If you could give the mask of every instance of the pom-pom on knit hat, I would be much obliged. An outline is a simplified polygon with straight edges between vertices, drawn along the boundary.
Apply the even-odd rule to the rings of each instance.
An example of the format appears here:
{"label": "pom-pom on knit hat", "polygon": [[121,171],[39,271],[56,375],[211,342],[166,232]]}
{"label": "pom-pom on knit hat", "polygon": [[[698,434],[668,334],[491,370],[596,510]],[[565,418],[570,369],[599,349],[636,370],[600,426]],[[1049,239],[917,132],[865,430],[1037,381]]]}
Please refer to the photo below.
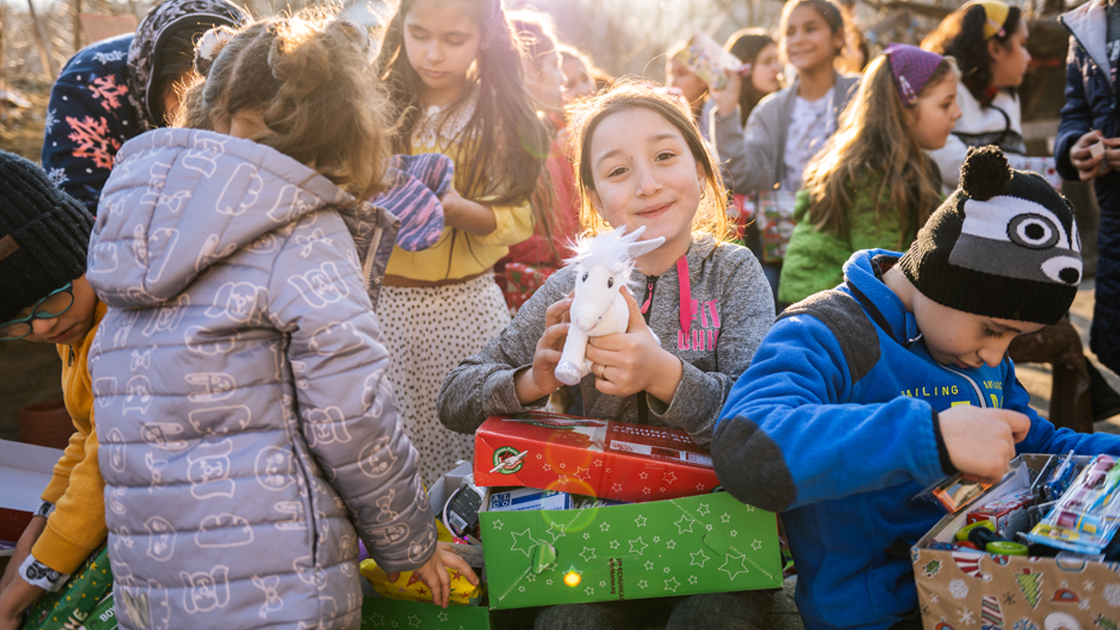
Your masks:
{"label": "pom-pom on knit hat", "polygon": [[892,43],[885,49],[883,54],[887,55],[897,91],[903,105],[910,105],[916,100],[943,59],[943,56],[911,45]]}
{"label": "pom-pom on knit hat", "polygon": [[19,311],[32,305],[85,273],[89,238],[95,221],[82,204],[54,186],[43,171],[35,164],[17,155],[0,151],[0,199],[5,200],[0,206],[0,324],[13,319]]}
{"label": "pom-pom on knit hat", "polygon": [[1081,244],[1071,204],[1037,173],[1011,170],[1001,150],[991,145],[970,151],[961,169],[960,186],[932,215],[899,263],[900,269],[922,294],[938,303],[957,310],[990,317],[1045,324],[1056,324],[1072,305],[1082,276]]}

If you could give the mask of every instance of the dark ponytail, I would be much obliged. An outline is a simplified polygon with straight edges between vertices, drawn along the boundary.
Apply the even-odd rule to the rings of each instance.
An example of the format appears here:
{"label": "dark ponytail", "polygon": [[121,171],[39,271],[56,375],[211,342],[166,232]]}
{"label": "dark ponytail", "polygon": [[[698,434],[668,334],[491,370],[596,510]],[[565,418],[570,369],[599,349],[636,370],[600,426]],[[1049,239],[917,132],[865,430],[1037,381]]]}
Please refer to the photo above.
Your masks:
{"label": "dark ponytail", "polygon": [[998,33],[991,38],[986,37],[985,30],[988,20],[984,6],[972,5],[958,10],[946,17],[937,28],[922,41],[921,48],[946,56],[954,57],[962,76],[962,81],[974,98],[981,103],[990,103],[990,87],[993,76],[992,61],[987,46],[989,39],[995,39],[1003,47],[1009,46],[1011,37],[1019,30],[1022,13],[1020,7],[1010,6],[1007,17],[1002,26],[1002,33]]}
{"label": "dark ponytail", "polygon": [[[768,46],[775,45],[774,40],[761,29],[741,29],[730,36],[726,45],[726,49],[737,57],[744,64],[752,64],[752,72],[760,52]],[[745,126],[751,111],[766,94],[757,89],[754,85],[750,74],[744,76],[741,82],[739,102],[741,118],[741,125]]]}

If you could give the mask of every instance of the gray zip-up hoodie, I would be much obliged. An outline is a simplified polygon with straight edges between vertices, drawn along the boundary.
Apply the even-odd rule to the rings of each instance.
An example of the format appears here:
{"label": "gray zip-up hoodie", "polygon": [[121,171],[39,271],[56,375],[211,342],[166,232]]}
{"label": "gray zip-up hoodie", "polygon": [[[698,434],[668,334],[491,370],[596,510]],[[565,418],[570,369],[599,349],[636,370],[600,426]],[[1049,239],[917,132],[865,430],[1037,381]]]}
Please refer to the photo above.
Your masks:
{"label": "gray zip-up hoodie", "polygon": [[[791,119],[799,84],[796,80],[793,85],[765,97],[750,114],[745,128],[741,126],[738,108],[730,115],[723,117],[714,114],[714,138],[720,160],[732,180],[734,193],[741,194],[770,190],[785,177],[784,157]],[[835,124],[858,87],[859,76],[848,76],[837,73],[832,93],[832,116]]]}
{"label": "gray zip-up hoodie", "polygon": [[[718,244],[708,236],[694,239],[687,254],[693,318],[687,334],[680,325],[680,284],[675,264],[656,279],[648,324],[657,335],[663,348],[682,360],[682,378],[670,405],[647,395],[650,423],[684,428],[699,445],[706,446],[711,440],[714,423],[733,384],[746,369],[775,317],[773,296],[758,262],[749,250],[732,244]],[[518,370],[532,366],[536,345],[544,332],[546,308],[570,293],[575,285],[571,267],[558,271],[522,306],[511,324],[479,353],[466,359],[445,378],[438,400],[439,419],[452,430],[471,434],[491,415],[516,413],[524,410],[515,393],[513,377]],[[619,397],[602,394],[595,388],[595,376],[589,375],[580,382],[585,416],[633,422],[638,420],[637,396]],[[630,279],[639,303],[643,303],[649,278],[636,269]],[[530,407],[540,407],[546,400],[535,401]]]}
{"label": "gray zip-up hoodie", "polygon": [[389,361],[366,289],[378,285],[397,225],[394,216],[367,204],[343,208],[352,198],[312,169],[264,145],[205,131],[166,128],[144,134],[123,145],[102,197],[90,248],[87,278],[109,308],[89,354],[99,438],[116,606],[120,627],[154,629],[359,628],[361,601],[357,560],[359,536],[387,572],[416,568],[430,557],[435,545],[434,519],[416,469],[416,452],[402,432],[385,372]]}

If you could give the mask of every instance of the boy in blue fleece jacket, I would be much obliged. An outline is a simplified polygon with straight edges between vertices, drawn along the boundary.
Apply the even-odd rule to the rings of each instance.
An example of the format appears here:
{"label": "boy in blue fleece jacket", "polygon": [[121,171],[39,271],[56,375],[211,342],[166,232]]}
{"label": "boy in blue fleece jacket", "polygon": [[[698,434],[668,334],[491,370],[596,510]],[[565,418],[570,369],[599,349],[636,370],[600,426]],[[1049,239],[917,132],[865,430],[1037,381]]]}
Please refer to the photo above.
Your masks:
{"label": "boy in blue fleece jacket", "polygon": [[1080,434],[1055,427],[1034,412],[1005,352],[1013,337],[1057,322],[1072,304],[1082,274],[1080,243],[1070,204],[1037,174],[1011,170],[995,146],[971,151],[962,170],[961,187],[933,214],[906,255],[882,250],[857,251],[844,266],[845,283],[788,308],[766,337],[750,366],[731,391],[717,425],[711,448],[716,471],[727,490],[743,501],[781,514],[799,574],[796,599],[807,629],[842,628],[879,629],[921,628],[909,548],[945,514],[933,503],[912,500],[925,486],[957,471],[988,482],[998,481],[1017,452],[1047,453],[1120,454],[1120,436]]}

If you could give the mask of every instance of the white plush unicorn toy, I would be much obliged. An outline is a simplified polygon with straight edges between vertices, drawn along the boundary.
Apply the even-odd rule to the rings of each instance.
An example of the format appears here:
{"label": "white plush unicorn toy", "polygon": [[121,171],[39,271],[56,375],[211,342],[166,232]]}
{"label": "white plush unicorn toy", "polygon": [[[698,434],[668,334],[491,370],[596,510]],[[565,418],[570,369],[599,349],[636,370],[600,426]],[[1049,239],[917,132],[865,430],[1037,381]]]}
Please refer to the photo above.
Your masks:
{"label": "white plush unicorn toy", "polygon": [[645,225],[627,234],[624,228],[577,240],[575,247],[576,255],[566,263],[574,268],[575,282],[574,297],[570,312],[571,323],[561,357],[553,373],[557,380],[568,385],[575,385],[591,371],[591,363],[584,357],[588,338],[626,332],[629,319],[629,311],[621,290],[628,286],[635,259],[664,244],[664,237],[638,242],[638,238],[645,232]]}

